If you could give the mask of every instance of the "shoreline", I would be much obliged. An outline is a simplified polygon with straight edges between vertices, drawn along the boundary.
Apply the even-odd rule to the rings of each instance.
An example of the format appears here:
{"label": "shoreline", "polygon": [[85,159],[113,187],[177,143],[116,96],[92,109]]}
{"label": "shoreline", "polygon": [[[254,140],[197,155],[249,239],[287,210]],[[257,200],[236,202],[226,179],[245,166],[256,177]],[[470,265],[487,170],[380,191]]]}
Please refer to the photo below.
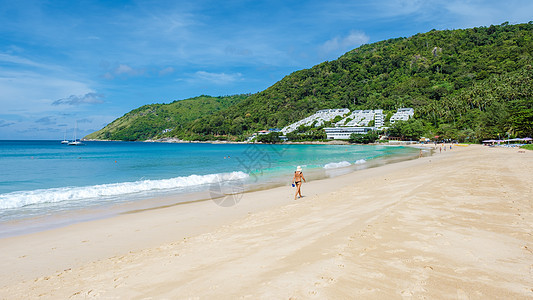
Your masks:
{"label": "shoreline", "polygon": [[[114,217],[122,214],[126,214],[132,211],[157,209],[159,207],[167,207],[195,202],[208,201],[212,200],[211,190],[205,186],[199,190],[186,192],[159,191],[155,195],[135,196],[135,200],[131,199],[109,204],[104,204],[62,211],[54,214],[38,215],[30,217],[7,220],[0,222],[0,239],[39,232],[63,227],[78,223],[87,222]],[[414,152],[410,154],[403,154],[385,155],[370,159],[363,164],[352,164],[346,167],[318,168],[307,169],[306,173],[307,179],[312,181],[333,178],[349,173],[361,171],[363,169],[378,167],[389,164],[418,158],[418,153]],[[259,175],[255,182],[246,183],[240,187],[244,193],[259,191],[285,186],[285,182],[270,176]]]}
{"label": "shoreline", "polygon": [[[260,142],[253,142],[253,143],[242,141],[244,142],[230,141],[220,141],[216,140],[208,141],[201,141],[193,140],[191,141],[174,138],[163,138],[155,140],[151,139],[139,141],[106,140],[92,139],[81,139],[81,141],[108,142],[129,142],[152,143],[194,143],[217,144],[265,144]],[[381,145],[400,146],[416,144],[420,142],[414,141],[390,141],[386,143],[368,143],[370,144],[351,143],[346,140],[330,140],[326,141],[306,141],[298,142],[288,141],[274,144],[279,145],[294,145],[298,144],[305,145]]]}
{"label": "shoreline", "polygon": [[[265,144],[260,142],[253,142],[253,143],[242,141],[243,142],[232,141],[212,140],[208,141],[188,140],[183,140],[176,138],[163,138],[159,139],[151,139],[135,141],[110,140],[88,139],[81,139],[81,141],[107,142],[129,142],[152,143],[194,143],[217,144]],[[279,145],[288,144],[286,145],[294,144],[315,145],[313,144],[326,145],[347,145],[352,144],[347,141],[343,140],[334,140],[326,142],[320,141],[294,142],[291,142],[275,143]],[[353,144],[356,145],[364,145],[362,144]]]}
{"label": "shoreline", "polygon": [[[70,222],[51,227],[18,234],[11,236],[0,237],[0,252],[11,251],[4,248],[5,244],[22,243],[28,243],[32,244],[35,237],[39,239],[43,236],[54,235],[69,236],[69,230],[82,231],[78,234],[89,235],[83,240],[101,240],[95,236],[105,234],[100,232],[96,233],[91,233],[92,227],[105,228],[109,225],[101,224],[116,224],[118,220],[125,219],[125,222],[134,222],[137,215],[148,214],[155,214],[159,211],[168,211],[173,210],[177,214],[181,213],[194,222],[194,218],[205,213],[212,216],[218,211],[224,220],[214,220],[217,226],[228,222],[235,221],[235,213],[240,217],[244,217],[248,214],[284,205],[292,200],[294,188],[286,186],[275,186],[273,187],[265,187],[243,193],[241,201],[233,207],[223,207],[216,205],[213,199],[208,198],[208,193],[195,193],[197,199],[190,201],[184,201],[184,205],[175,202],[176,195],[164,196],[146,199],[136,202],[121,204],[129,207],[125,210],[115,213],[107,214],[100,217],[91,216],[79,222]],[[366,177],[365,173],[378,174],[382,172],[381,168],[392,169],[401,168],[401,166],[393,167],[417,159],[416,154],[407,157],[403,157],[396,161],[379,161],[376,165],[357,170],[352,170],[345,174],[312,180],[302,188],[306,190],[314,183],[319,184],[310,191],[315,195],[324,192],[331,192],[343,186],[355,178],[361,180]],[[190,232],[180,232],[179,236],[184,238],[190,234],[205,233],[189,227]],[[264,199],[268,198],[269,202],[257,203],[253,199],[258,197]],[[33,275],[36,270],[28,265],[29,272],[22,277],[28,280],[25,276],[29,274]],[[276,196],[284,198],[272,199],[264,196],[273,192]],[[101,259],[101,256],[88,255],[91,259],[83,259],[86,263],[92,259]],[[84,216],[84,211],[75,211],[67,214]],[[171,241],[165,238],[158,237],[159,243]],[[160,205],[152,206],[146,202],[158,202]],[[346,168],[328,170],[332,172],[339,172]],[[120,253],[103,251],[109,255],[117,255]],[[118,247],[125,251],[129,249],[117,245],[111,248]],[[66,268],[67,264],[56,267],[56,269]],[[4,278],[0,277],[0,282],[4,282],[10,278]],[[143,236],[142,239],[151,240],[150,236]],[[60,255],[70,256],[71,251]],[[245,205],[248,210],[245,215],[243,211]],[[22,246],[16,250],[24,252]],[[120,235],[118,231],[110,236]],[[57,250],[57,247],[50,246],[50,249]],[[21,254],[21,256],[27,257],[29,255]],[[201,226],[208,226],[208,222]],[[143,247],[136,246],[136,250]],[[287,178],[288,183],[291,178]],[[52,267],[47,270],[52,271]],[[150,245],[154,246],[158,243]]]}
{"label": "shoreline", "polygon": [[512,150],[468,146],[418,159],[405,161],[303,184],[303,199],[292,200],[293,189],[282,187],[244,194],[238,205],[222,208],[209,201],[134,213],[1,240],[0,249],[3,253],[0,295],[15,299],[40,296],[47,298],[86,297],[211,297],[223,295],[233,298],[247,296],[286,298],[304,298],[312,296],[335,298],[357,295],[361,297],[458,297],[462,295],[478,298],[504,296],[516,298],[532,297],[533,279],[528,275],[533,264],[533,246],[533,209],[530,170],[522,168],[533,162],[533,153],[518,153]]}

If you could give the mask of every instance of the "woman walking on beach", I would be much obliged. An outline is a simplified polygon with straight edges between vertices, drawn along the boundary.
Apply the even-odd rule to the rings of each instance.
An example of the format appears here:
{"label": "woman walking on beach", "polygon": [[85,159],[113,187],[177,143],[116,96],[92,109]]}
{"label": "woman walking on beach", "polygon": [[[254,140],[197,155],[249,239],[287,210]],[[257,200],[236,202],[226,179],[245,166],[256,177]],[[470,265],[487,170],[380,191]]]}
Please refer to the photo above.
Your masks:
{"label": "woman walking on beach", "polygon": [[296,200],[299,193],[299,198],[303,197],[302,196],[301,191],[302,179],[305,183],[306,181],[303,175],[301,166],[298,166],[296,172],[295,170],[294,176],[292,182],[296,187],[295,200]]}

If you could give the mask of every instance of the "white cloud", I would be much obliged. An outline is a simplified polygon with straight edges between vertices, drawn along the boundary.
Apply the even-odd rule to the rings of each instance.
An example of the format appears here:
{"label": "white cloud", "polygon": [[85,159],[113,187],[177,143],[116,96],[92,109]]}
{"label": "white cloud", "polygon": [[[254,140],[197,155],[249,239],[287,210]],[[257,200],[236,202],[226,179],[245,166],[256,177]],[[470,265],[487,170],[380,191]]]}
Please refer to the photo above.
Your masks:
{"label": "white cloud", "polygon": [[52,105],[71,105],[92,104],[99,104],[105,102],[102,100],[103,96],[104,95],[100,94],[91,92],[92,93],[87,93],[84,95],[70,95],[69,97],[56,100],[56,101],[52,102]]}
{"label": "white cloud", "polygon": [[6,121],[4,120],[0,120],[0,127],[7,127],[12,125],[16,123],[13,122]]}
{"label": "white cloud", "polygon": [[144,74],[145,70],[141,68],[137,69],[134,68],[126,64],[119,64],[119,65],[110,71],[107,72],[102,76],[106,79],[113,79],[117,76],[126,76],[124,75],[131,76],[139,76]]}
{"label": "white cloud", "polygon": [[247,48],[239,48],[232,46],[227,46],[224,50],[225,54],[229,55],[238,56],[251,56],[253,55],[253,51]]}
{"label": "white cloud", "polygon": [[42,125],[55,125],[56,123],[56,118],[52,116],[45,116],[47,117],[42,117],[36,120],[35,119],[35,123],[38,123]]}
{"label": "white cloud", "polygon": [[135,75],[136,73],[136,71],[128,65],[120,64],[114,71],[114,73],[118,75],[122,74]]}
{"label": "white cloud", "polygon": [[412,14],[418,12],[420,12],[425,4],[429,4],[429,6],[434,6],[439,3],[430,3],[435,1],[427,0],[387,0],[385,1],[379,1],[374,3],[378,8],[378,13],[384,17],[390,17],[404,15]]}
{"label": "white cloud", "polygon": [[227,84],[240,80],[242,80],[242,74],[240,73],[229,74],[223,73],[213,73],[202,71],[197,71],[193,76],[193,80],[196,81],[207,81],[216,84]]}
{"label": "white cloud", "polygon": [[32,61],[32,60],[25,58],[8,54],[0,53],[0,62],[2,62],[16,65],[21,66],[27,66],[40,68],[47,69],[54,69],[56,68],[49,65],[48,65]]}
{"label": "white cloud", "polygon": [[531,13],[533,10],[533,1],[507,0],[509,1],[488,1],[491,2],[476,0],[478,1],[465,1],[451,0],[442,3],[441,6],[448,14],[457,18],[460,23],[460,27],[464,27],[487,26],[493,24],[499,24],[508,21],[512,24],[515,23],[527,22],[531,20]]}
{"label": "white cloud", "polygon": [[533,11],[533,1],[527,0],[509,0],[505,1],[493,0],[449,0],[445,1],[439,0],[379,0],[368,3],[372,9],[368,15],[375,19],[377,18],[389,20],[397,18],[408,18],[409,22],[413,24],[419,22],[429,23],[432,28],[446,28],[451,29],[483,26],[487,26],[493,24],[500,24],[508,20],[511,24],[518,23],[527,22],[531,20],[531,11]]}
{"label": "white cloud", "polygon": [[174,68],[170,67],[167,67],[159,71],[159,76],[164,76],[170,74],[174,72]]}
{"label": "white cloud", "polygon": [[343,37],[338,36],[331,39],[326,42],[320,46],[320,53],[323,55],[327,55],[333,53],[339,54],[350,50],[368,42],[369,38],[364,32],[356,31],[351,31],[347,36]]}
{"label": "white cloud", "polygon": [[68,95],[83,95],[94,92],[87,84],[82,82],[63,78],[67,75],[61,76],[56,76],[45,73],[41,74],[30,71],[0,71],[0,104],[3,111],[7,113],[17,112],[32,112],[47,111],[50,107],[51,99],[58,99]]}

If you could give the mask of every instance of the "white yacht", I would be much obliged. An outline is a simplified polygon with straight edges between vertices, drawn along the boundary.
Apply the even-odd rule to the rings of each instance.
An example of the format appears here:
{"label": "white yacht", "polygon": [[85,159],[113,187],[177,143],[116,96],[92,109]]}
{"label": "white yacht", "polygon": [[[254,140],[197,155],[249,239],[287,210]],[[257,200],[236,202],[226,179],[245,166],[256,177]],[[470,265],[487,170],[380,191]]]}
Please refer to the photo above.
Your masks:
{"label": "white yacht", "polygon": [[64,138],[61,142],[61,144],[68,144],[69,142],[66,138],[66,129],[65,132]]}
{"label": "white yacht", "polygon": [[77,135],[77,121],[76,124],[74,132],[74,140],[72,142],[68,142],[68,145],[77,146],[84,145],[81,141],[77,140],[76,133]]}

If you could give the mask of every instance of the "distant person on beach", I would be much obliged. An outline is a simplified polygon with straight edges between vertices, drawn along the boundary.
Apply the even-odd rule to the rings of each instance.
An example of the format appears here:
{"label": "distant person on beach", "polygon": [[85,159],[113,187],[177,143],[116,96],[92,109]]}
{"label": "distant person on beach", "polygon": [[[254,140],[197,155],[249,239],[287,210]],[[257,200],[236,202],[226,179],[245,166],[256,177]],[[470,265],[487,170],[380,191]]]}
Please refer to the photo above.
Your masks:
{"label": "distant person on beach", "polygon": [[302,196],[301,191],[302,179],[305,183],[306,181],[303,175],[301,166],[298,166],[296,172],[295,170],[294,176],[292,182],[296,187],[295,200],[296,200],[299,193],[299,198],[303,197]]}

